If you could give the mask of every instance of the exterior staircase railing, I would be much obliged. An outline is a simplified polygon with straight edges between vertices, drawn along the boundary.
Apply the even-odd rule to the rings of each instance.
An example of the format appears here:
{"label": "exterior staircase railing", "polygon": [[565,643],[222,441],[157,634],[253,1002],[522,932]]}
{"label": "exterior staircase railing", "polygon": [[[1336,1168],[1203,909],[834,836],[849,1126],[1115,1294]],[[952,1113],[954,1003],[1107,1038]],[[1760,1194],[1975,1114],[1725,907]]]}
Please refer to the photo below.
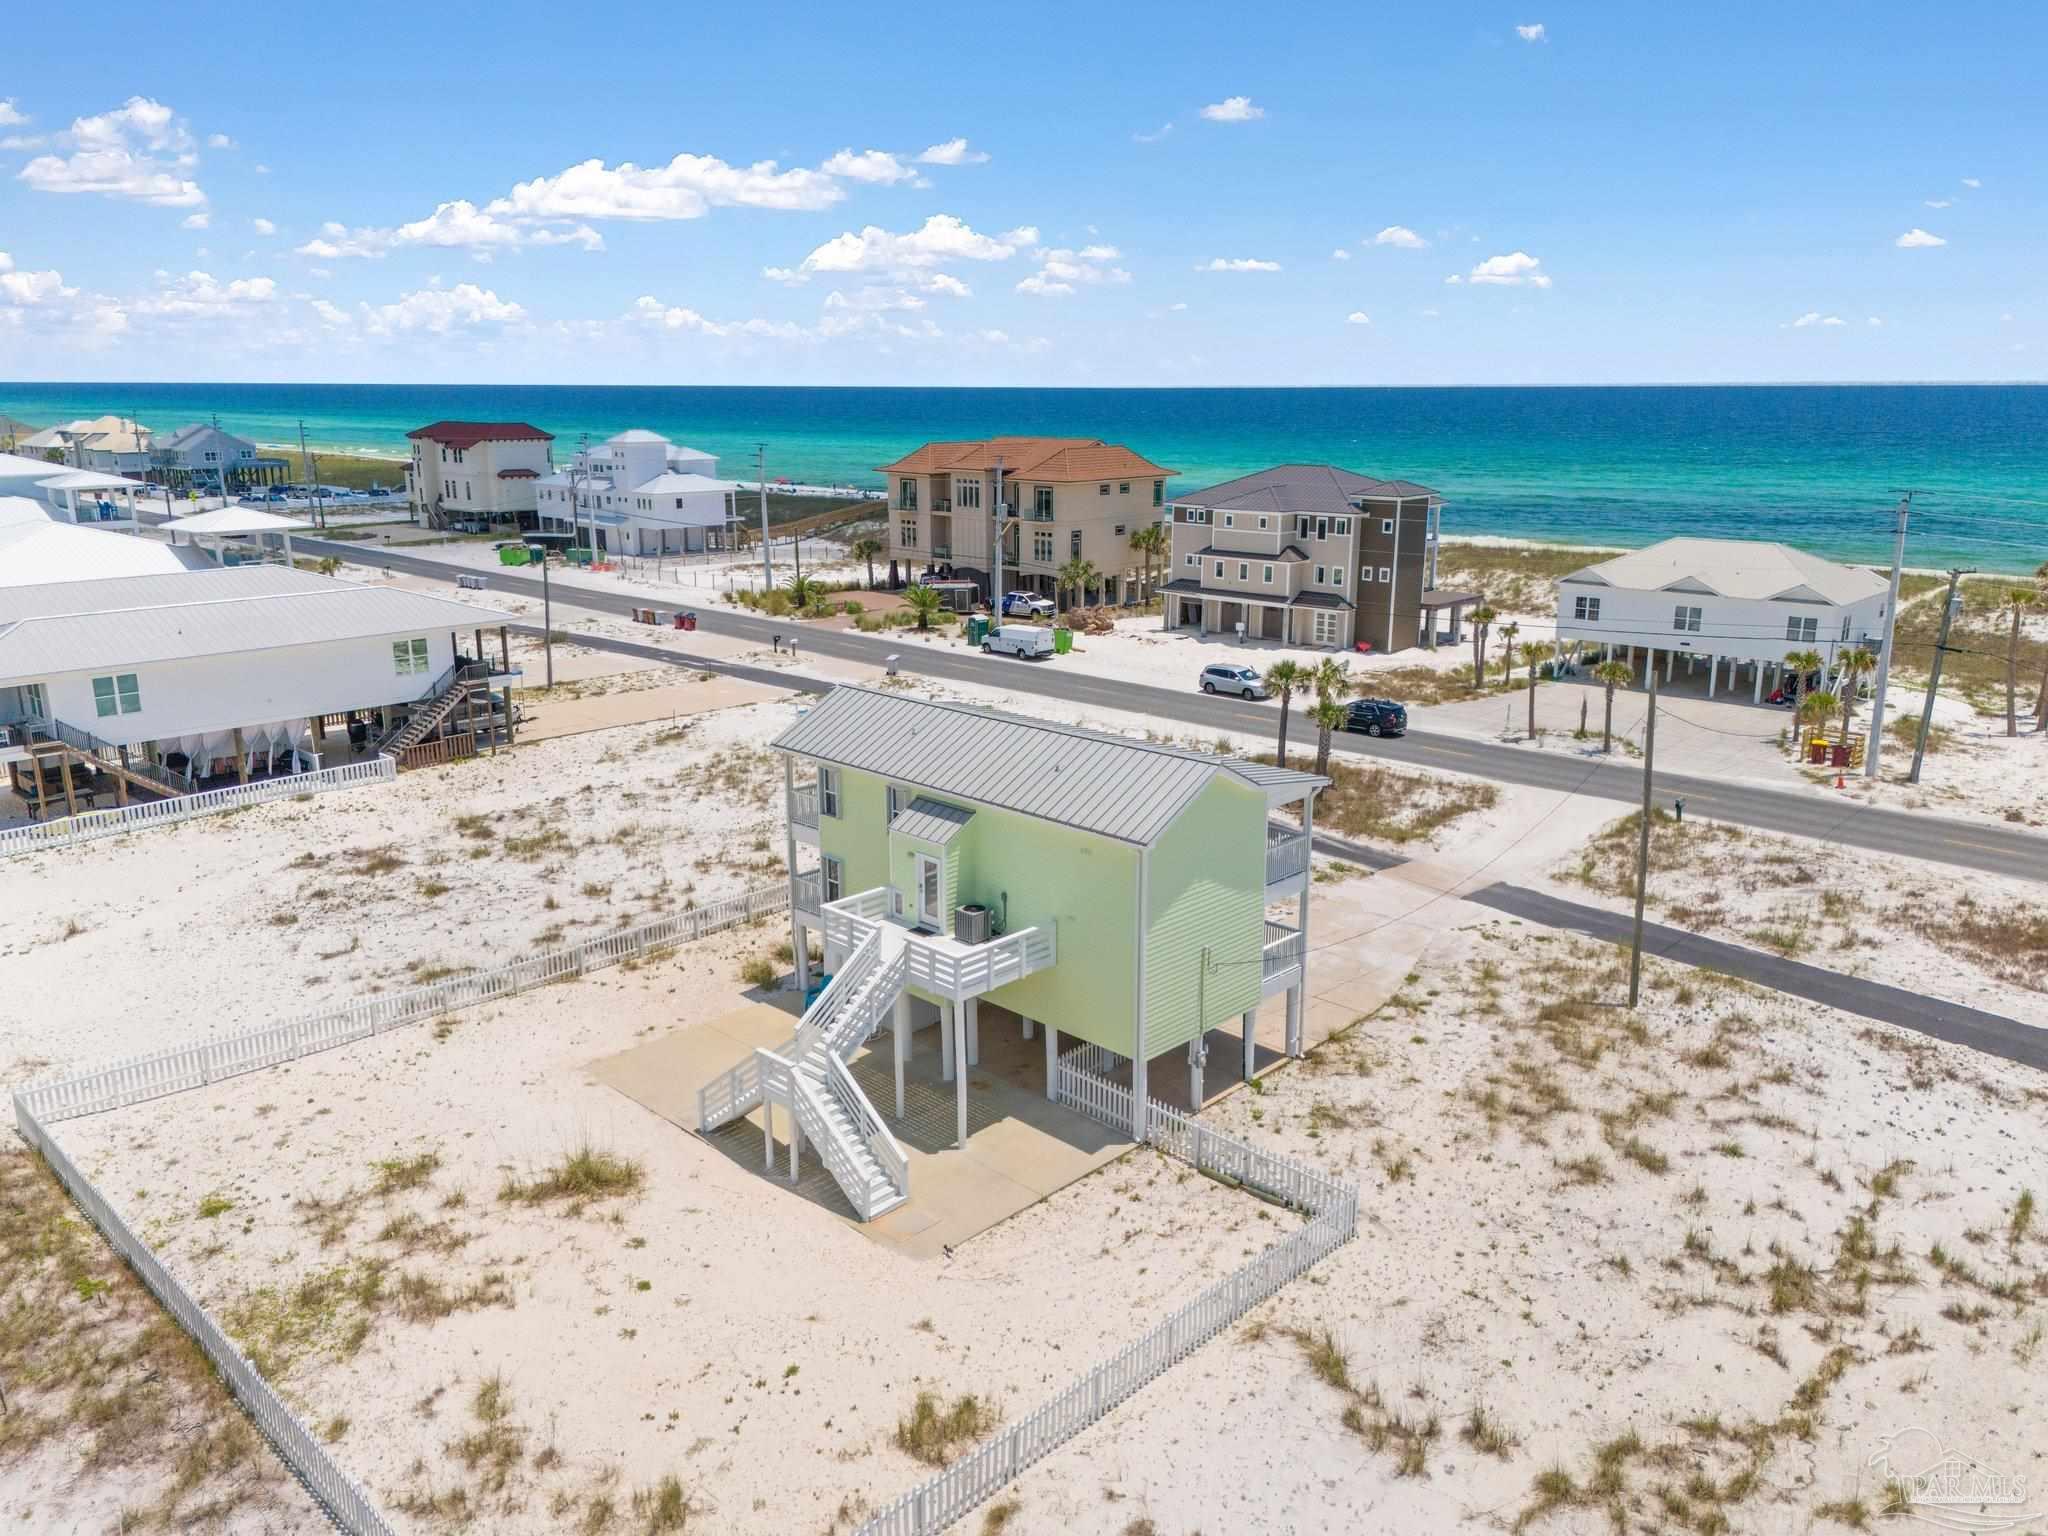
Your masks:
{"label": "exterior staircase railing", "polygon": [[492,671],[488,663],[453,664],[441,674],[419,702],[413,705],[406,720],[389,731],[372,750],[399,759],[409,749],[424,740],[430,732],[445,722],[468,697],[473,687],[486,683]]}
{"label": "exterior staircase railing", "polygon": [[129,761],[124,762],[118,747],[93,734],[52,718],[44,720],[42,728],[64,745],[91,756],[111,768],[118,769],[167,797],[192,793],[197,781],[163,765],[150,762],[132,754]]}

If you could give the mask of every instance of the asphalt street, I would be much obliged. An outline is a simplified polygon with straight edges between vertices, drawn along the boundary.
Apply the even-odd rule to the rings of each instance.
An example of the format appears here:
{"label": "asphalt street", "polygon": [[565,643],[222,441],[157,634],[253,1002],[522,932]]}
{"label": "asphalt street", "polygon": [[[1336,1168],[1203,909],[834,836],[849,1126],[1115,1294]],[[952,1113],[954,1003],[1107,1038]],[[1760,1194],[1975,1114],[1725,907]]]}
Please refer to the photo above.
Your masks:
{"label": "asphalt street", "polygon": [[[1203,731],[1271,732],[1275,705],[1203,695],[1192,684],[1183,692],[1009,658],[988,657],[903,631],[881,637],[760,618],[711,602],[696,610],[701,630],[767,644],[775,635],[800,637],[801,653],[879,665],[893,655],[903,671],[1163,718]],[[2048,883],[2048,838],[1998,826],[1831,800],[1820,794],[1714,780],[1661,770],[1653,776],[1653,798],[1662,807],[1683,796],[1688,815]],[[1640,803],[1642,780],[1640,765],[1413,729],[1400,739],[1340,735],[1334,747],[1341,753],[1470,774],[1492,780],[1614,801],[1623,807]],[[473,568],[389,549],[302,537],[293,541],[299,550],[422,576],[450,579]],[[647,598],[563,584],[563,602],[626,617]],[[528,598],[542,597],[541,580],[508,570],[489,572],[490,590]],[[664,648],[650,654],[739,676],[733,667]],[[763,670],[759,680],[789,682],[789,672]]]}

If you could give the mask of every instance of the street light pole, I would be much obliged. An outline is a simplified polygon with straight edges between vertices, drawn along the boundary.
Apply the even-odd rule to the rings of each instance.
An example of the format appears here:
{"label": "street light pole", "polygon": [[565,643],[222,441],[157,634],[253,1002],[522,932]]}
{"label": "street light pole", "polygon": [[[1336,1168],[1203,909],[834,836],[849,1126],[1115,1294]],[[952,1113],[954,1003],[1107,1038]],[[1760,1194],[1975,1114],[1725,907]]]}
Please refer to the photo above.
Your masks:
{"label": "street light pole", "polygon": [[1646,718],[1643,777],[1638,849],[1638,865],[1632,929],[1628,1007],[1635,1008],[1639,1000],[1644,916],[1650,848],[1650,830],[1652,815],[1652,782],[1658,681],[1655,650],[1648,653],[1648,712]]}
{"label": "street light pole", "polygon": [[1931,725],[1952,619],[1958,606],[1957,591],[1960,578],[1966,571],[1961,568],[1952,568],[1949,573],[1949,585],[1944,601],[1943,611],[1912,764],[1907,781],[1914,784],[1919,782],[1926,742]]}
{"label": "street light pole", "polygon": [[1880,754],[1882,746],[1889,669],[1891,664],[1911,493],[1907,492],[1897,507],[1893,558],[1878,669],[1874,692],[1870,730],[1864,765],[1865,779],[1875,780],[1878,775]]}
{"label": "street light pole", "polygon": [[759,503],[764,574],[763,598],[773,589],[772,552],[770,546],[768,507],[765,474],[765,442],[757,445],[757,468],[759,484]]}

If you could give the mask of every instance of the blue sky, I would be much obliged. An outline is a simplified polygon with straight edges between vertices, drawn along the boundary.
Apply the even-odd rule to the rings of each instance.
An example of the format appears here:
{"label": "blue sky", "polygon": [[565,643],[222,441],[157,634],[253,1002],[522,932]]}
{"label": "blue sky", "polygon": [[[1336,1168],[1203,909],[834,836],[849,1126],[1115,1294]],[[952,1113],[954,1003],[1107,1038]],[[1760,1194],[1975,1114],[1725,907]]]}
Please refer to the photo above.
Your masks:
{"label": "blue sky", "polygon": [[2048,336],[2042,274],[2048,11],[2037,4],[1549,5],[1507,8],[1156,5],[921,8],[357,7],[280,27],[255,8],[194,7],[168,29],[160,7],[103,6],[93,35],[147,46],[85,47],[66,28],[14,29],[0,75],[0,378],[899,384],[1390,384],[2043,378]]}

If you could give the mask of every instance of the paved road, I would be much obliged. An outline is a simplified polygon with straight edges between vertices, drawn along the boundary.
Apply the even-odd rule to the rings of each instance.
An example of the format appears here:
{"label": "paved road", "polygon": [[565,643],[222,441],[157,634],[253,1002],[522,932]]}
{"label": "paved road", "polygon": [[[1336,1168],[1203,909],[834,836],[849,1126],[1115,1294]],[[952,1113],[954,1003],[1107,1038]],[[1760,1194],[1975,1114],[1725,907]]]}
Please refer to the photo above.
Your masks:
{"label": "paved road", "polygon": [[[1645,951],[1669,960],[1743,978],[1778,991],[1971,1048],[2002,1059],[2048,1070],[2048,1032],[1999,1015],[1827,970],[1646,920]],[[1565,929],[1625,945],[1630,941],[1630,917],[1528,888],[1497,883],[1460,897],[1547,927]],[[795,671],[693,657],[670,648],[610,637],[579,636],[578,643],[609,651],[694,667],[793,691],[823,694],[833,686],[831,681]],[[1405,856],[1323,832],[1314,838],[1316,851],[1382,872],[1408,862]],[[520,632],[539,634],[538,626],[519,625]]]}
{"label": "paved road", "polygon": [[[1751,981],[1769,988],[2038,1069],[2048,1069],[2048,1031],[1984,1011],[1859,978],[1645,920],[1644,952]],[[1631,916],[1521,887],[1498,884],[1469,894],[1465,899],[1547,927],[1577,931],[1593,938],[1628,944],[1631,936]]]}
{"label": "paved road", "polygon": [[[2048,883],[2048,838],[2002,827],[1834,801],[1817,793],[1718,782],[1671,771],[1654,775],[1654,794],[1661,805],[1683,795],[1688,813],[1740,825],[1892,853]],[[874,664],[896,654],[902,670],[1171,719],[1198,730],[1273,731],[1275,706],[1167,689],[1044,665],[981,656],[953,645],[925,644],[905,633],[886,638],[759,618],[709,603],[697,611],[702,629],[766,644],[775,633],[800,633],[804,653]],[[1641,800],[1641,772],[1636,765],[1417,730],[1392,740],[1340,735],[1335,747],[1345,754],[1457,771],[1494,780],[1633,804]],[[294,547],[411,574],[445,579],[475,569],[417,555],[300,537]],[[564,583],[564,604],[625,616],[650,599],[631,593],[614,594]],[[542,582],[509,570],[489,573],[490,589],[537,600]],[[705,659],[706,669],[729,670]]]}

